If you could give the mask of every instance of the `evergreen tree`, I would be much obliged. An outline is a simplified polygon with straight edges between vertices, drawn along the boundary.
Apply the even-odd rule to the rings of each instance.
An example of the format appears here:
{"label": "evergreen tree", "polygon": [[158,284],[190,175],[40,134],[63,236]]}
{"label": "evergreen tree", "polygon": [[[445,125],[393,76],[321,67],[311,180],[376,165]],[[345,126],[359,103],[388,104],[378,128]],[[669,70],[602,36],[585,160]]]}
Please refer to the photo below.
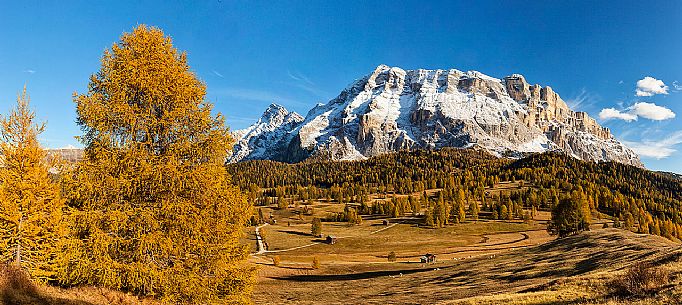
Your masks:
{"label": "evergreen tree", "polygon": [[221,115],[211,115],[212,104],[204,100],[206,87],[189,68],[185,53],[179,53],[161,30],[140,25],[131,33],[127,33],[103,55],[101,69],[91,77],[87,93],[76,95],[77,121],[84,133],[81,140],[85,146],[84,158],[76,170],[70,205],[77,209],[71,229],[73,237],[64,253],[64,261],[69,263],[62,277],[66,285],[93,285],[128,291],[141,295],[154,295],[170,303],[211,303],[216,302],[249,303],[254,271],[246,263],[247,249],[238,242],[251,207],[239,189],[232,185],[224,167],[225,159],[233,141]]}
{"label": "evergreen tree", "polygon": [[44,131],[44,124],[39,125],[34,122],[35,114],[29,107],[29,98],[24,87],[23,93],[17,98],[17,106],[5,117],[0,120],[0,137],[2,141],[0,149],[0,259],[4,262],[12,262],[28,272],[32,278],[42,281],[55,280],[55,262],[58,244],[62,234],[61,224],[64,201],[60,195],[59,188],[50,177],[49,171],[50,165],[46,160],[46,153],[38,144],[38,135]]}
{"label": "evergreen tree", "polygon": [[585,195],[580,191],[574,191],[570,197],[562,199],[556,207],[552,211],[552,217],[547,229],[552,235],[558,235],[560,238],[579,233],[579,232],[589,230],[590,221],[589,208]]}
{"label": "evergreen tree", "polygon": [[311,228],[311,234],[316,237],[321,235],[322,233],[322,223],[320,218],[315,217],[314,219],[313,217]]}
{"label": "evergreen tree", "polygon": [[424,225],[428,226],[429,227],[433,227],[435,224],[434,217],[432,209],[427,209],[427,210],[424,216]]}
{"label": "evergreen tree", "polygon": [[480,210],[477,202],[471,202],[469,206],[469,212],[471,215],[472,219],[476,222],[478,219]]}

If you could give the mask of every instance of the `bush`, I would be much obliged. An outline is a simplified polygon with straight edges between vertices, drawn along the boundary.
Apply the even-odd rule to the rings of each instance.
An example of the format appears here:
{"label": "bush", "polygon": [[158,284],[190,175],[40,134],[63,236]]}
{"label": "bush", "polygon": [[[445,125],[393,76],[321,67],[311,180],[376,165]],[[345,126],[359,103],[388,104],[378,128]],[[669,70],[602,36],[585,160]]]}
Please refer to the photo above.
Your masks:
{"label": "bush", "polygon": [[396,253],[392,251],[388,254],[388,261],[391,262],[395,262],[396,260]]}
{"label": "bush", "polygon": [[[2,299],[0,299],[0,304],[11,304],[15,303],[15,299],[28,299],[38,297],[38,293],[36,287],[31,281],[28,274],[18,266],[11,264],[0,264],[0,291],[2,291]],[[2,303],[7,302],[9,303]]]}
{"label": "bush", "polygon": [[656,267],[646,263],[637,263],[629,268],[622,277],[616,279],[614,285],[618,293],[625,295],[640,296],[649,295],[658,292],[667,286],[670,281],[668,271],[660,267]]}
{"label": "bush", "polygon": [[275,256],[272,258],[273,264],[274,266],[279,267],[281,263],[281,259],[280,256]]}
{"label": "bush", "polygon": [[313,259],[312,266],[313,269],[318,269],[322,266],[321,265],[320,261],[318,257],[314,257]]}

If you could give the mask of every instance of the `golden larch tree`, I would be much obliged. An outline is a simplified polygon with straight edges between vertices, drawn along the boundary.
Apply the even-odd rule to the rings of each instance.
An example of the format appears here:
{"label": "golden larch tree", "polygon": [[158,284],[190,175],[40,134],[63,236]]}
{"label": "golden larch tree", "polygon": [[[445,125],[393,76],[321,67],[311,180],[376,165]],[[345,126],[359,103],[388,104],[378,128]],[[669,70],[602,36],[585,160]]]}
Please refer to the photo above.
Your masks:
{"label": "golden larch tree", "polygon": [[253,269],[246,263],[247,249],[238,242],[252,207],[238,188],[232,185],[223,164],[233,141],[221,115],[211,115],[212,105],[205,100],[205,86],[190,69],[184,52],[180,53],[173,47],[171,39],[159,29],[140,25],[131,32],[123,34],[120,40],[104,53],[99,71],[91,77],[87,93],[73,95],[77,108],[77,121],[84,133],[81,140],[85,147],[84,158],[71,177],[69,204],[77,210],[73,215],[70,240],[64,253],[63,283],[68,285],[91,284],[155,297],[174,303],[248,303],[253,282]]}
{"label": "golden larch tree", "polygon": [[25,87],[18,97],[16,107],[10,111],[9,115],[0,119],[0,134],[2,142],[0,146],[0,256],[3,262],[12,262],[28,272],[33,279],[40,281],[54,280],[56,271],[55,266],[58,244],[62,233],[60,229],[64,202],[60,195],[58,184],[53,179],[49,171],[51,166],[46,159],[46,151],[42,149],[38,141],[38,135],[43,132],[45,124],[35,124],[35,114],[29,107],[29,99]]}

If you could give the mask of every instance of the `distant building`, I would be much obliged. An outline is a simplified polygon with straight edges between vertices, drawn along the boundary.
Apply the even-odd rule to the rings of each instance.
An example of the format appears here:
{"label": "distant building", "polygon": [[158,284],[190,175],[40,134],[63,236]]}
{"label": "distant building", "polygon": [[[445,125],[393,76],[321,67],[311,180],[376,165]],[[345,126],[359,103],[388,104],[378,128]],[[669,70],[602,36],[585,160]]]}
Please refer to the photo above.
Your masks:
{"label": "distant building", "polygon": [[420,258],[420,262],[423,263],[435,263],[436,261],[436,256],[437,255],[428,253],[421,257]]}
{"label": "distant building", "polygon": [[337,240],[337,238],[335,236],[329,235],[326,238],[326,243],[332,245],[330,244],[335,244]]}
{"label": "distant building", "polygon": [[389,225],[389,221],[385,219],[384,221],[383,219],[383,224],[384,226],[388,226]]}

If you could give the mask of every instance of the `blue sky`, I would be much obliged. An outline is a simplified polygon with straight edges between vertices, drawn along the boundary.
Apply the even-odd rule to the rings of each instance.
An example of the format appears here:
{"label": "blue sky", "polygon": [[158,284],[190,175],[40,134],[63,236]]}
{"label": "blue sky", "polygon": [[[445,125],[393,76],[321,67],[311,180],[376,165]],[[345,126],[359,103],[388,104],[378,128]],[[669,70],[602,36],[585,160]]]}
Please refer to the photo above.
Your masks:
{"label": "blue sky", "polygon": [[267,105],[276,102],[303,114],[316,103],[329,101],[354,80],[360,78],[381,64],[411,69],[417,68],[475,70],[500,78],[513,73],[523,74],[529,82],[550,86],[579,110],[587,112],[609,128],[617,138],[636,148],[648,168],[682,173],[682,14],[682,1],[530,1],[419,1],[399,3],[395,1],[296,1],[292,2],[230,1],[0,1],[0,113],[6,113],[15,101],[17,93],[26,83],[39,118],[48,122],[42,142],[52,148],[79,144],[73,137],[80,135],[71,94],[86,90],[89,75],[97,71],[103,51],[117,41],[121,34],[142,23],[159,27],[173,38],[176,47],[187,52],[191,67],[208,85],[208,97],[226,117],[233,130],[246,127],[258,118]]}

